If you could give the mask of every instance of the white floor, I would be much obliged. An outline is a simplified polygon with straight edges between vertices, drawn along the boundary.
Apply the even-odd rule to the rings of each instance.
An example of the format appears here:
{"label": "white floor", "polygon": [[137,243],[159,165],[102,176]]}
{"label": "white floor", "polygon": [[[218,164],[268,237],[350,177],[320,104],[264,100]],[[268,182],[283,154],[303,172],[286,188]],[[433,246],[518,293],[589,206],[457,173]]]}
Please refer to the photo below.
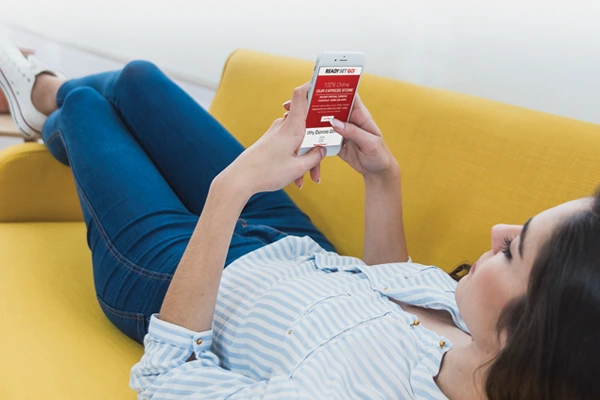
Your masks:
{"label": "white floor", "polygon": [[[34,49],[37,56],[46,63],[61,70],[70,77],[79,77],[100,72],[119,69],[123,67],[123,64],[91,53],[56,43],[39,36],[9,28],[0,25],[0,34],[7,33],[19,46],[27,48]],[[189,83],[175,80],[175,81],[201,105],[206,108],[209,107],[215,94],[213,90]],[[13,144],[22,143],[20,139],[0,137],[0,149],[4,148]]]}

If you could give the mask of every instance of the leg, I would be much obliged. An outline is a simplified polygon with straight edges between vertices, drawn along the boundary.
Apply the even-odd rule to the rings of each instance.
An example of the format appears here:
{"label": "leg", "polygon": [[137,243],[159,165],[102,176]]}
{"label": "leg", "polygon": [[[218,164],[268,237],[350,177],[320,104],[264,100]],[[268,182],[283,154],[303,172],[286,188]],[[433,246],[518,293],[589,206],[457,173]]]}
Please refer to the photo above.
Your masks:
{"label": "leg", "polygon": [[[92,87],[104,96],[117,110],[134,136],[186,207],[196,215],[200,215],[211,183],[214,177],[231,163],[245,148],[211,116],[180,88],[152,64],[145,62],[132,62],[121,71],[106,73],[67,82],[61,88],[57,97],[59,106],[70,92],[79,87]],[[249,202],[242,214],[242,218],[252,224],[269,226],[288,234],[309,235],[327,250],[334,251],[334,247],[293,202],[285,192],[281,191],[256,194]]]}
{"label": "leg", "polygon": [[[91,249],[94,268],[94,282],[101,307],[111,321],[125,333],[140,342],[145,334],[148,320],[152,313],[158,312],[172,276],[195,227],[198,217],[187,210],[132,136],[116,111],[101,95],[91,88],[80,88],[72,91],[65,99],[62,108],[52,114],[44,126],[43,137],[52,154],[61,161],[71,165],[88,232],[88,243]],[[265,245],[261,241],[234,234],[227,261]]]}

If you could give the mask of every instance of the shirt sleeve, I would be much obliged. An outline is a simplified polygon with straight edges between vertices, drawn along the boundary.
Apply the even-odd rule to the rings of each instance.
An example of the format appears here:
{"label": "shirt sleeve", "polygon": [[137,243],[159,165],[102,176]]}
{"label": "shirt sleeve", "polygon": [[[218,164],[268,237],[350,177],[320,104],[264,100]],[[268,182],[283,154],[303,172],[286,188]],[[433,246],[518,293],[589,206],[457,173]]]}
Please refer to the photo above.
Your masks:
{"label": "shirt sleeve", "polygon": [[[287,377],[279,376],[266,380],[256,380],[220,367],[220,361],[217,355],[210,351],[212,340],[212,331],[196,332],[161,320],[155,315],[152,315],[148,333],[144,339],[145,352],[141,360],[131,370],[130,387],[138,392],[138,399],[147,399],[158,400],[175,398],[180,399],[302,399],[307,399],[293,380]],[[187,362],[193,351],[197,360]]]}

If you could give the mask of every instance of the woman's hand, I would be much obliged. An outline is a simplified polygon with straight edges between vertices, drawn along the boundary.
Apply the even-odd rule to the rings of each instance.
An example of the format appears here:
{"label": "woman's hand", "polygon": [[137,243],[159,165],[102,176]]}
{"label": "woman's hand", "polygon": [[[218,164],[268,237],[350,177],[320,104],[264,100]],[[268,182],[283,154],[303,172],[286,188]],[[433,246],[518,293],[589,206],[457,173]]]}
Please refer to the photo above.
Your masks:
{"label": "woman's hand", "polygon": [[214,179],[225,180],[249,196],[259,192],[276,191],[295,181],[300,181],[306,172],[311,170],[311,177],[316,183],[320,179],[318,166],[325,155],[325,149],[318,147],[301,156],[296,155],[305,135],[306,127],[307,94],[309,89],[309,83],[295,89],[286,117],[277,119],[263,136],[243,153]]}
{"label": "woman's hand", "polygon": [[[352,167],[366,178],[377,176],[384,176],[391,172],[396,172],[398,168],[398,164],[383,140],[382,133],[374,121],[371,115],[357,94],[354,103],[353,110],[348,124],[338,120],[332,121],[332,126],[337,133],[344,137],[344,141],[341,149],[338,155]],[[284,103],[284,108],[289,109],[289,103]]]}
{"label": "woman's hand", "polygon": [[353,109],[348,123],[337,120],[331,122],[334,130],[344,138],[344,142],[338,155],[360,173],[366,177],[384,175],[398,168],[398,164],[391,152],[386,145],[384,141],[380,130],[357,93],[354,103]]}

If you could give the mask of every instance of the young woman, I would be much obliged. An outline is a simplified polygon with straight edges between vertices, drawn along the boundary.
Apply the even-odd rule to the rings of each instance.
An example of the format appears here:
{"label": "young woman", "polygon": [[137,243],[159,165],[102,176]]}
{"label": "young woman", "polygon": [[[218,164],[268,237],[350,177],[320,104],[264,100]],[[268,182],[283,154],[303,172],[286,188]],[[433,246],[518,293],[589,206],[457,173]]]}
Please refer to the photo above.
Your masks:
{"label": "young woman", "polygon": [[294,155],[304,136],[307,85],[295,89],[286,117],[276,120],[262,138],[246,150],[185,93],[149,62],[133,62],[120,71],[66,81],[32,57],[26,58],[12,44],[0,46],[0,82],[7,93],[18,125],[30,136],[39,132],[56,159],[72,168],[87,227],[98,300],[107,317],[128,336],[145,343],[145,356],[132,370],[131,385],[143,399],[189,398],[204,399],[530,399],[600,399],[598,339],[600,324],[600,195],[563,204],[531,218],[524,226],[497,225],[491,231],[491,247],[458,284],[438,268],[412,263],[407,254],[401,215],[400,170],[363,103],[358,98],[350,123],[334,122],[336,129],[346,140],[340,156],[364,177],[366,191],[365,260],[341,255],[281,189],[294,180],[299,187],[306,171],[318,183],[322,156],[318,148],[301,157]]}

